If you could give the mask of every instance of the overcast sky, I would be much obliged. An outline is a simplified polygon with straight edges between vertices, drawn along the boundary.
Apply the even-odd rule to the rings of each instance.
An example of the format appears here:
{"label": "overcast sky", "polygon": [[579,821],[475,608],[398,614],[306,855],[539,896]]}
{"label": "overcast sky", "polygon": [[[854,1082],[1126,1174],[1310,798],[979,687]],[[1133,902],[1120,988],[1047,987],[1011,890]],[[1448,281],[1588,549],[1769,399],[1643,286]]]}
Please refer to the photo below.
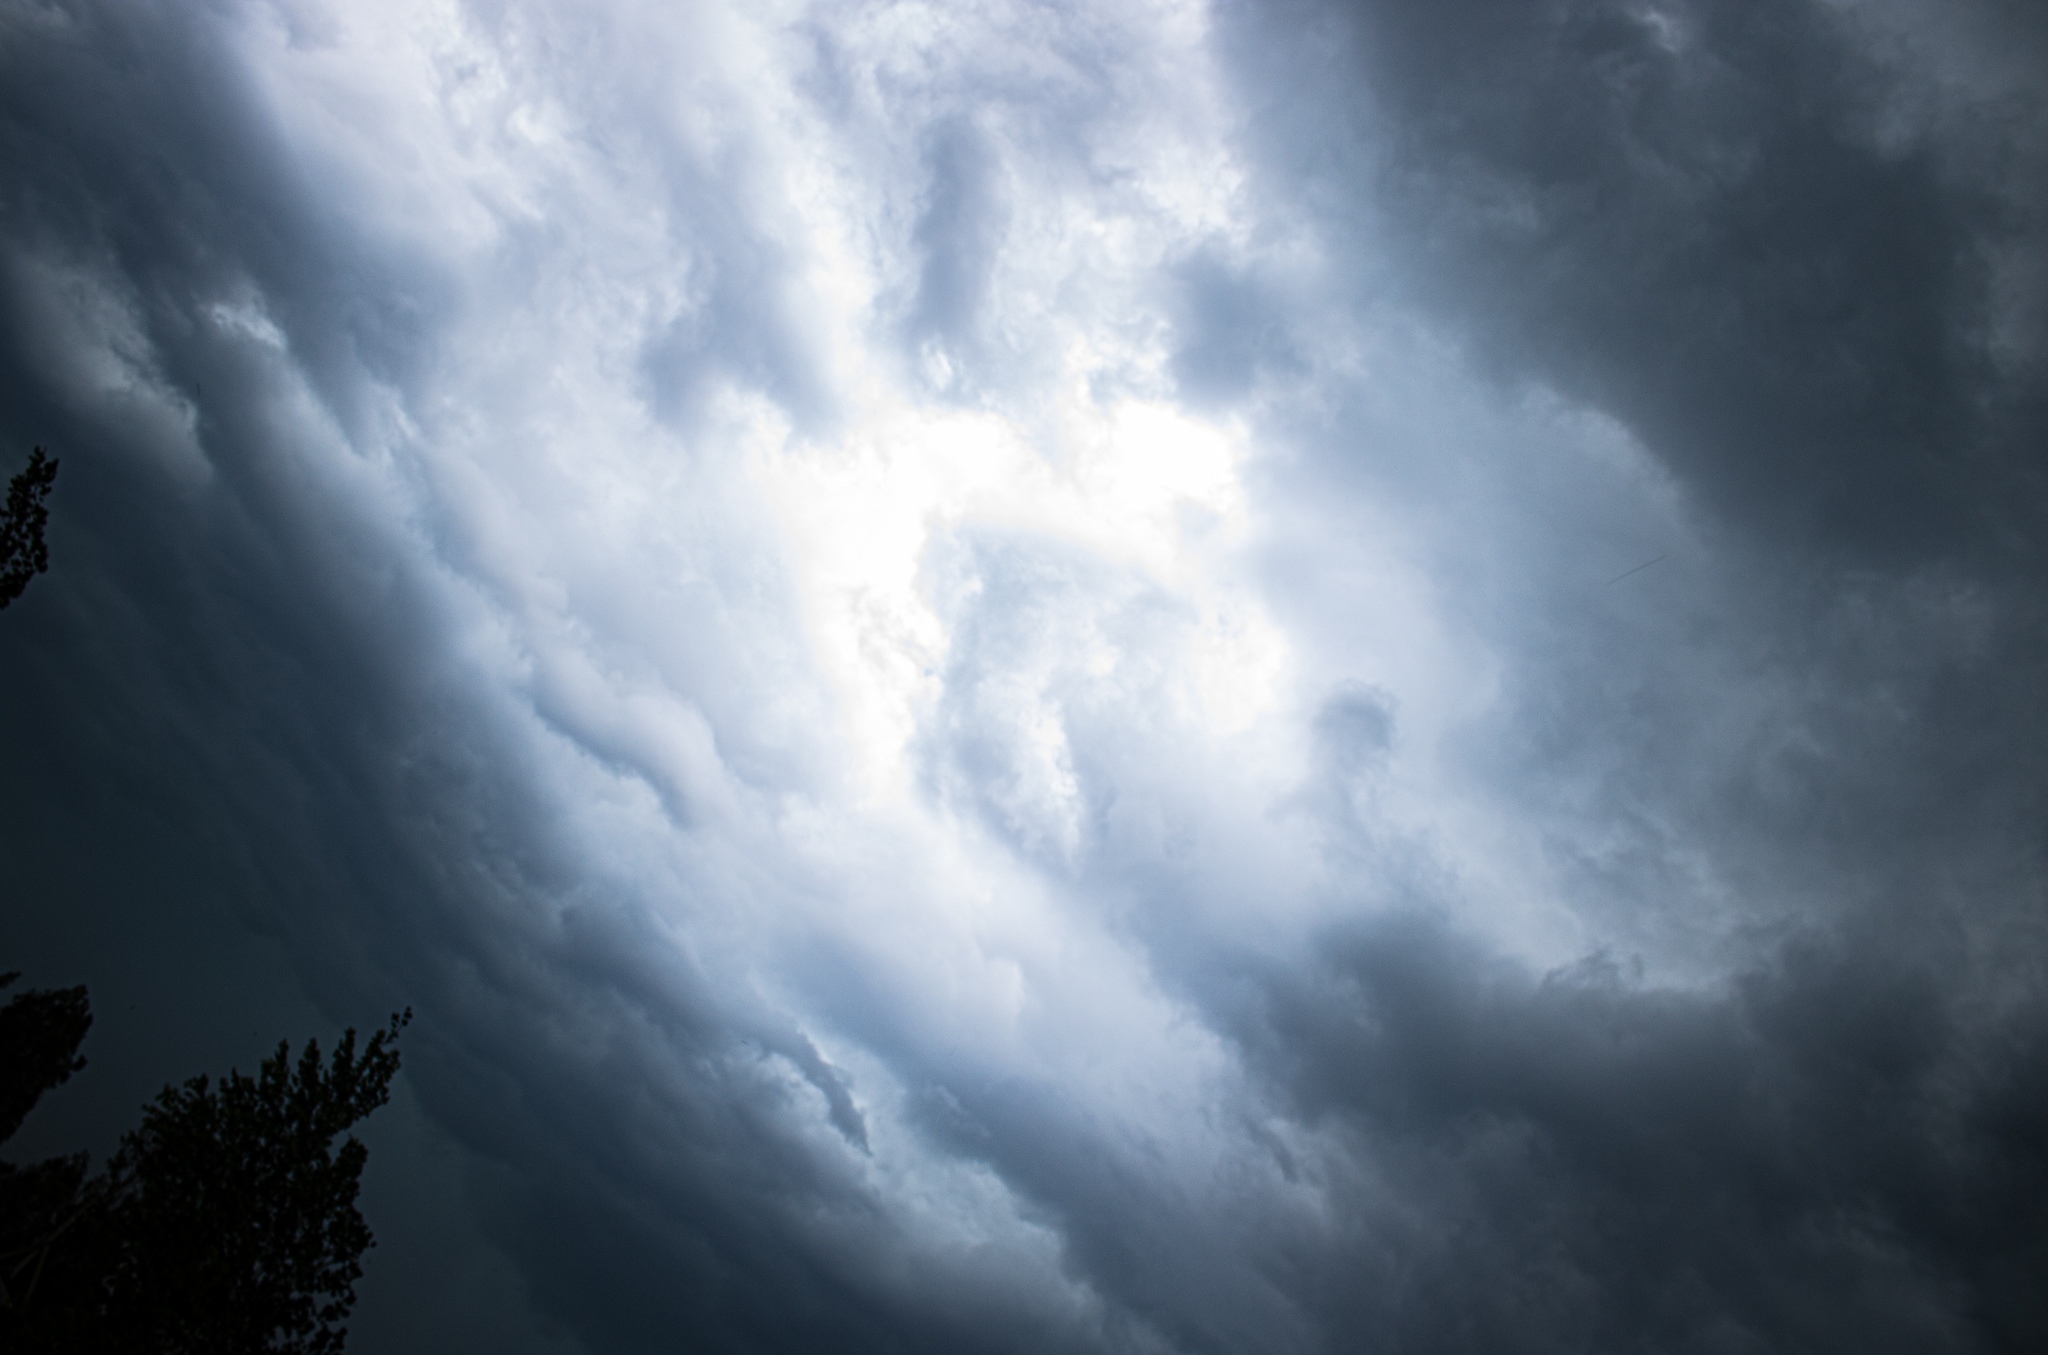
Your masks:
{"label": "overcast sky", "polygon": [[363,1352],[1130,1352],[2025,1351],[2048,1342],[2048,137],[2048,10],[2021,0],[945,0],[0,0],[0,471],[56,454],[48,572],[0,620],[0,967],[94,994],[89,1068],[42,1107],[9,1152],[104,1151],[157,1086],[412,1006],[401,1088],[368,1130],[371,1253],[350,1348]]}

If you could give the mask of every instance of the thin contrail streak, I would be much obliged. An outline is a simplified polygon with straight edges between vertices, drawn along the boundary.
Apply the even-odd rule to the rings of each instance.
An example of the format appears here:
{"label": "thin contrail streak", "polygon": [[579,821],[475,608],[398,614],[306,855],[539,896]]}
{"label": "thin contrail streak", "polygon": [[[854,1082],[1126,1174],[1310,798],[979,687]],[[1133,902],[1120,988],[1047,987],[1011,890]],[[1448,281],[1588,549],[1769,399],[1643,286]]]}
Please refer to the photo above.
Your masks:
{"label": "thin contrail streak", "polygon": [[1611,585],[1666,559],[1668,555],[1661,555],[1632,568],[1607,581],[1607,585]]}

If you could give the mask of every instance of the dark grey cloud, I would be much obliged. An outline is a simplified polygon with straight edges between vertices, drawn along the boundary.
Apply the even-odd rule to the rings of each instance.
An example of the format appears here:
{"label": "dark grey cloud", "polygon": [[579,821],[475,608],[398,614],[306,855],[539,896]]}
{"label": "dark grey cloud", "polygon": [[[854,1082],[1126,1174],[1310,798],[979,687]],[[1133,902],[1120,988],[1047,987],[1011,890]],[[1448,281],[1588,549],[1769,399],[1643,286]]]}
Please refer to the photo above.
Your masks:
{"label": "dark grey cloud", "polygon": [[1615,421],[1641,461],[1623,475],[1560,450],[1571,436],[1479,412],[1429,431],[1362,393],[1291,424],[1301,458],[1279,480],[1329,539],[1375,500],[1468,529],[1432,535],[1427,557],[1512,680],[1505,700],[1457,737],[1478,778],[1540,834],[1542,868],[1621,948],[1545,978],[1460,934],[1458,872],[1417,875],[1392,921],[1330,932],[1310,969],[1278,969],[1244,987],[1199,967],[1186,982],[1308,1115],[1355,1137],[1358,1176],[1356,1266],[1384,1279],[1324,1308],[1333,1327],[1425,1349],[2025,1348],[2043,1328],[2025,1275],[2039,1267],[2043,810],[2036,756],[2044,649],[2038,571],[2042,366],[2039,280],[2009,261],[2040,250],[2040,71],[1985,75],[2018,18],[1980,9],[1963,57],[1927,15],[1846,6],[1470,5],[1226,9],[1226,44],[1252,116],[1266,188],[1313,218],[1357,309],[1408,306],[1415,332],[1490,379],[1504,408],[1569,401]]}
{"label": "dark grey cloud", "polygon": [[1949,991],[1954,955],[1925,951],[1908,958],[1882,938],[1797,938],[1723,991],[1656,990],[1604,955],[1541,977],[1485,954],[1425,917],[1397,917],[1326,941],[1316,971],[1273,974],[1253,988],[1241,1029],[1307,1117],[1352,1137],[1369,1172],[1355,1184],[1359,1232],[1348,1241],[1360,1282],[1320,1294],[1329,1328],[1423,1350],[2025,1349],[2045,1317],[2031,1277],[2043,1261],[2042,1026],[2038,1000],[1984,1028]]}
{"label": "dark grey cloud", "polygon": [[[1993,313],[2039,310],[2032,280],[1992,277],[1997,251],[2037,248],[2043,223],[2019,189],[2042,171],[2038,81],[1915,99],[1931,34],[1908,28],[1900,47],[1875,40],[1853,11],[1753,5],[1653,9],[1564,4],[1533,7],[1377,7],[1334,15],[1346,58],[1299,110],[1370,125],[1372,153],[1344,168],[1375,191],[1336,209],[1331,225],[1385,251],[1359,284],[1417,293],[1473,360],[1518,382],[1541,383],[1613,415],[1675,479],[1710,558],[1681,558],[1592,594],[1567,573],[1571,542],[1611,515],[1544,460],[1487,472],[1541,501],[1552,540],[1491,544],[1500,581],[1485,630],[1515,653],[1517,696],[1472,736],[1495,784],[1587,793],[1598,823],[1636,841],[1597,866],[1645,909],[1667,891],[1636,871],[1695,833],[1741,873],[1738,894],[1776,896],[1762,914],[1843,907],[2023,917],[2039,893],[2039,786],[2019,748],[2039,724],[2033,691],[2044,659],[2032,520],[2044,503],[2034,421],[2048,372],[2037,349],[1996,349]],[[1644,537],[1636,561],[1671,548]],[[1506,447],[1466,457],[1522,460]]]}
{"label": "dark grey cloud", "polygon": [[1477,3],[1288,7],[1236,21],[1251,40],[1235,43],[1275,162],[1317,198],[1349,196],[1359,232],[1336,247],[1381,254],[1384,277],[1446,318],[1477,362],[1511,380],[1539,382],[1620,418],[1711,505],[1774,537],[1888,562],[1995,552],[2030,559],[2039,531],[2040,357],[2001,351],[2007,325],[2039,333],[2041,279],[1999,264],[2038,253],[2044,227],[2037,204],[2044,165],[2039,80],[1988,90],[1946,87],[1929,78],[1923,48],[1943,39],[1916,29],[1887,45],[1860,6],[1743,4]]}

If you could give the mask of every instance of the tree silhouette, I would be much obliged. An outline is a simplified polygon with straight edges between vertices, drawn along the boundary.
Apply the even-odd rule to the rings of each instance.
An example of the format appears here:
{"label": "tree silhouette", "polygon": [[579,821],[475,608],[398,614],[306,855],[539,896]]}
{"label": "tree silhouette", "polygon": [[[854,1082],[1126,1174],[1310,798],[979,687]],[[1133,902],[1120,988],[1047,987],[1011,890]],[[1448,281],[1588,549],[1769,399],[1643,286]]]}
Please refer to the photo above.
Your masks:
{"label": "tree silhouette", "polygon": [[59,463],[38,447],[34,449],[28,467],[11,479],[4,514],[0,519],[0,610],[20,596],[35,575],[48,569],[48,553],[44,534],[49,512],[43,502],[53,486]]}
{"label": "tree silhouette", "polygon": [[[41,1095],[64,1082],[85,1063],[76,1053],[92,1023],[85,987],[18,993],[0,1012],[0,1144],[11,1138]],[[0,1332],[5,1332],[13,1315],[32,1300],[57,1237],[75,1215],[87,1164],[86,1154],[81,1153],[20,1167],[0,1161]],[[0,975],[0,990],[12,984],[18,974]]]}
{"label": "tree silhouette", "polygon": [[[287,1041],[250,1078],[233,1069],[217,1085],[204,1075],[161,1092],[100,1174],[87,1179],[88,1155],[82,1152],[20,1167],[0,1161],[0,1351],[12,1355],[333,1355],[342,1350],[363,1254],[375,1241],[355,1204],[368,1149],[347,1130],[386,1102],[401,1060],[395,1042],[412,1015],[408,1008],[359,1048],[352,1028],[324,1063],[317,1042],[309,1040],[294,1065]],[[0,1145],[10,1140],[38,1099],[86,1065],[77,1052],[93,1022],[87,990],[81,987],[17,993],[0,1011]],[[0,609],[15,600],[48,564],[45,501],[59,466],[38,446],[26,468],[11,480],[0,528]],[[0,990],[19,977],[0,973]]]}
{"label": "tree silhouette", "polygon": [[[99,1176],[85,1180],[85,1154],[0,1171],[0,1201],[8,1210],[0,1230],[0,1349],[164,1355],[329,1355],[342,1349],[362,1253],[375,1243],[355,1204],[368,1149],[346,1131],[385,1102],[400,1062],[396,1039],[411,1017],[408,1010],[359,1046],[352,1028],[324,1063],[317,1042],[308,1041],[295,1064],[284,1041],[252,1078],[233,1070],[216,1084],[205,1076],[162,1090]],[[18,995],[0,1015],[0,1110],[29,1103],[82,1064],[75,1052],[90,1021],[83,988]]]}

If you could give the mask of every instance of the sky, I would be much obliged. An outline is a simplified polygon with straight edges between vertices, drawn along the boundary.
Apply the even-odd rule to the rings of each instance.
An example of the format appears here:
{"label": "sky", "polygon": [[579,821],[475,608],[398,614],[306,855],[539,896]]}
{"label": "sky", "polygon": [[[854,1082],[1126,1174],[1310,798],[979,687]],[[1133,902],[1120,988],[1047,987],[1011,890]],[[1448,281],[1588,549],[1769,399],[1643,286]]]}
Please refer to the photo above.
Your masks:
{"label": "sky", "polygon": [[2048,1339],[2048,12],[2019,0],[750,0],[0,0],[0,470],[55,454],[49,569],[0,620],[0,967],[93,992],[89,1068],[40,1107],[9,1152],[106,1151],[158,1086],[413,1008],[395,1100],[365,1128],[370,1253],[350,1340],[356,1351],[1084,1353],[2024,1351]]}

